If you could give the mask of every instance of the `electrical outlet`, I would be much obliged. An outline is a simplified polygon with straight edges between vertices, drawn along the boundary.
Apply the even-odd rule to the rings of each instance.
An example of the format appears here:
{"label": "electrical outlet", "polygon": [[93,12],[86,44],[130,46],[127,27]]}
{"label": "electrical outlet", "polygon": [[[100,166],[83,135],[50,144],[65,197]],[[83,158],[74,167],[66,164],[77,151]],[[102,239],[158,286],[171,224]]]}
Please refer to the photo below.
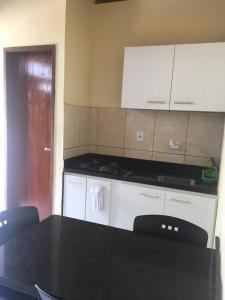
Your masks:
{"label": "electrical outlet", "polygon": [[144,131],[143,131],[139,130],[141,131],[136,131],[136,138],[137,142],[143,142],[144,140]]}

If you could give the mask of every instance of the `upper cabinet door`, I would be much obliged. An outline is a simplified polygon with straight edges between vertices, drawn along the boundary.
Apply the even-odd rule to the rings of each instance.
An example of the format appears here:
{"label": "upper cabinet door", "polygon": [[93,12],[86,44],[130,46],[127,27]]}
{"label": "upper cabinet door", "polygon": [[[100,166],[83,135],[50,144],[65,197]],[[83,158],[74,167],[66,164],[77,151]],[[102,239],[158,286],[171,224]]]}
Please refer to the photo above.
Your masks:
{"label": "upper cabinet door", "polygon": [[225,43],[207,43],[205,44],[199,44],[177,45],[175,48],[175,54],[173,78],[170,110],[199,111],[225,112],[225,86],[224,82],[225,74]]}
{"label": "upper cabinet door", "polygon": [[173,65],[174,53],[174,46],[156,46],[134,47],[125,48],[123,82],[122,93],[122,108],[153,109],[169,110]]}

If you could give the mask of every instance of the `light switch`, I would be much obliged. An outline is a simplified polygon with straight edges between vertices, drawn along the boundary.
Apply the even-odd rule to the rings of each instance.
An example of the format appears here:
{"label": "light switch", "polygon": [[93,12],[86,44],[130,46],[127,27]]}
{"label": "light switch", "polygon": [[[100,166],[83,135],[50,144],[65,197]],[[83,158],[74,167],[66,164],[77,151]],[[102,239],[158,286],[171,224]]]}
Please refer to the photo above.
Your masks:
{"label": "light switch", "polygon": [[144,140],[144,131],[138,130],[140,131],[136,131],[136,136],[137,142],[143,142]]}

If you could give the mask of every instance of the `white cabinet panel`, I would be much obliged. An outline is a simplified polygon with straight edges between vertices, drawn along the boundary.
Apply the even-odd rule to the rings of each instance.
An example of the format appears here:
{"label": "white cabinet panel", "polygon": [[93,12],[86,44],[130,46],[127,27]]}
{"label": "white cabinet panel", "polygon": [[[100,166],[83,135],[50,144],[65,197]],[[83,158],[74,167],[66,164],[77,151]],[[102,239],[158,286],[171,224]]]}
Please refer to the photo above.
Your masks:
{"label": "white cabinet panel", "polygon": [[[74,218],[112,226],[129,230],[133,230],[133,223],[136,216],[150,214],[163,214],[186,220],[195,224],[201,227],[207,231],[209,236],[208,247],[212,247],[214,238],[214,230],[217,202],[216,196],[200,195],[194,193],[182,191],[173,191],[163,188],[125,182],[81,176],[69,174],[64,174],[64,192],[63,215]],[[102,207],[96,210],[93,194],[96,186],[102,191]]]}
{"label": "white cabinet panel", "polygon": [[172,75],[174,52],[174,46],[168,45],[170,46],[157,46],[131,47],[125,48],[124,65],[122,96],[122,108],[158,109],[167,110],[169,109]]}
{"label": "white cabinet panel", "polygon": [[167,191],[166,194],[165,211],[165,215],[176,217],[193,223],[205,229],[208,233],[208,245],[210,248],[213,244],[214,232],[215,217],[216,211],[216,199],[212,197],[212,198],[205,196],[200,196],[189,194],[185,194],[185,192],[171,192]]}
{"label": "white cabinet panel", "polygon": [[64,194],[63,211],[63,215],[69,217],[84,220],[85,218],[85,212],[86,190],[86,178],[84,177],[73,175],[66,174],[65,176],[64,174]]}
{"label": "white cabinet panel", "polygon": [[172,88],[170,109],[173,110],[198,111],[216,111],[220,112],[225,111],[225,86],[224,82],[225,74],[225,43],[203,43],[200,44],[177,45],[175,48],[175,55]]}
{"label": "white cabinet panel", "polygon": [[[92,179],[88,178],[87,181],[87,186],[86,207],[86,220],[88,221],[106,225],[109,225],[110,203],[111,195],[111,182],[106,180],[96,179]],[[102,190],[102,207],[99,208],[99,211],[96,210],[95,204],[96,196],[93,191],[95,190],[95,186]],[[98,196],[101,197],[101,195]]]}
{"label": "white cabinet panel", "polygon": [[164,214],[165,191],[147,187],[139,186],[134,184],[118,183],[120,182],[113,184],[113,193],[111,206],[111,210],[110,225],[116,227],[131,230],[133,230],[133,224],[135,217],[139,215],[154,214]]}

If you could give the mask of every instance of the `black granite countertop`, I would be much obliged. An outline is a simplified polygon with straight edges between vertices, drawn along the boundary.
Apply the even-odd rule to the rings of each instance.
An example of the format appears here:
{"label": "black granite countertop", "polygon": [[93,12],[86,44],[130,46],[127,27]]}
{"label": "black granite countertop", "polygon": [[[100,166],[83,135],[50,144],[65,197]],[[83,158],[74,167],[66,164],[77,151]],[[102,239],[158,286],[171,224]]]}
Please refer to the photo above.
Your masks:
{"label": "black granite countertop", "polygon": [[15,237],[0,247],[0,285],[22,292],[29,295],[34,295],[34,284],[38,284],[47,292],[68,300],[147,300],[151,299],[158,300],[213,300],[213,271],[215,256],[215,250],[200,248],[186,244],[164,240],[157,238],[140,236],[129,231],[59,216],[53,216]]}
{"label": "black granite countertop", "polygon": [[[110,156],[94,154],[87,154],[64,160],[64,172],[76,173],[85,175],[101,177],[119,180],[139,183],[158,186],[166,187],[175,189],[191,191],[201,193],[217,195],[217,183],[203,183],[201,176],[203,167],[163,162],[136,159],[121,157]],[[124,172],[120,172],[119,174],[106,172],[101,172],[98,170],[89,170],[81,167],[82,163],[87,163],[92,161],[98,161],[103,165],[118,164]]]}

